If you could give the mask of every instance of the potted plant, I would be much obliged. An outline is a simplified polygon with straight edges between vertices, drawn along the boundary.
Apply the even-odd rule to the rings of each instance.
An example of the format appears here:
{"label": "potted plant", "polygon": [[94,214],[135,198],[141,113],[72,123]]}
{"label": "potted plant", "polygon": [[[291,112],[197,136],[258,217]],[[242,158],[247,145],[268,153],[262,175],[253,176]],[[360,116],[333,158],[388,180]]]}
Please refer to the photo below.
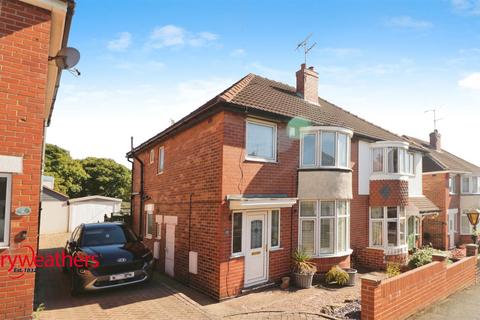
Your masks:
{"label": "potted plant", "polygon": [[348,274],[349,278],[348,282],[347,283],[348,286],[355,286],[356,275],[358,271],[356,269],[352,268],[345,268],[341,269],[343,270]]}
{"label": "potted plant", "polygon": [[311,256],[302,250],[296,250],[292,257],[292,266],[293,264],[292,276],[295,286],[302,288],[309,288],[312,286],[313,278],[314,274],[316,273],[317,269],[316,265],[311,261]]}
{"label": "potted plant", "polygon": [[347,285],[349,281],[349,276],[347,272],[338,266],[334,266],[326,273],[325,278],[325,282],[328,284],[334,284],[342,286]]}

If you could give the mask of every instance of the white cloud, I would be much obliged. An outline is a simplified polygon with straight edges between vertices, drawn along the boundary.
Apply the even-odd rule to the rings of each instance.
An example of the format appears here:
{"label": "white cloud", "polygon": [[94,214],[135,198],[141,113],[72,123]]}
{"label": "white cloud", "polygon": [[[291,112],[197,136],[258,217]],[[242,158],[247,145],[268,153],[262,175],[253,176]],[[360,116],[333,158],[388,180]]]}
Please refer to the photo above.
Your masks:
{"label": "white cloud", "polygon": [[112,40],[108,42],[107,47],[109,50],[116,51],[123,51],[127,49],[131,44],[132,40],[132,35],[128,32],[123,32],[119,33],[117,38]]}
{"label": "white cloud", "polygon": [[480,72],[476,72],[467,76],[459,81],[458,84],[461,87],[473,90],[480,90]]}
{"label": "white cloud", "polygon": [[183,28],[173,25],[164,25],[166,26],[158,27],[154,28],[150,36],[149,40],[147,44],[149,47],[156,48],[170,47],[185,46],[185,45],[195,47],[206,46],[212,43],[218,39],[218,35],[210,32],[201,32],[195,33],[188,31]]}
{"label": "white cloud", "polygon": [[230,56],[235,57],[244,57],[246,54],[246,50],[239,48],[237,49],[235,49],[230,52]]}
{"label": "white cloud", "polygon": [[480,15],[480,0],[451,0],[452,5],[453,7],[457,12],[469,15]]}
{"label": "white cloud", "polygon": [[359,55],[362,51],[360,49],[352,48],[337,48],[327,47],[325,48],[320,48],[319,51],[326,54],[341,58],[355,56]]}
{"label": "white cloud", "polygon": [[391,27],[401,28],[412,29],[428,29],[434,26],[431,22],[424,20],[418,20],[413,18],[409,16],[396,16],[398,17],[393,17],[389,19],[386,21],[386,25],[390,26]]}

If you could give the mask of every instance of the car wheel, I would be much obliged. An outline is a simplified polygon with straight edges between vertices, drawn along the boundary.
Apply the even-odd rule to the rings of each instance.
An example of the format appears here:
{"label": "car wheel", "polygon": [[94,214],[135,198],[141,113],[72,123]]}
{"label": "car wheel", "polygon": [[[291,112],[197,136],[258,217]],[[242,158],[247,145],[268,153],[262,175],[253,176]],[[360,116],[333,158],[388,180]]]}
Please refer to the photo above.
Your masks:
{"label": "car wheel", "polygon": [[72,268],[71,277],[70,292],[72,296],[76,296],[80,294],[83,291],[79,280],[77,275],[76,274],[76,270]]}

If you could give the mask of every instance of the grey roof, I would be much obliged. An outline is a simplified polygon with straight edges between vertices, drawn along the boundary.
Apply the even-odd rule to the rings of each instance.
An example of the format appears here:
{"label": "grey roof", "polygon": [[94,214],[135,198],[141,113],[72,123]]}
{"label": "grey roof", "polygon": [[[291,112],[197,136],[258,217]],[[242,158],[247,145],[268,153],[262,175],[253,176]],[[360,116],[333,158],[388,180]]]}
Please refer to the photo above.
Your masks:
{"label": "grey roof", "polygon": [[423,167],[423,172],[446,171],[451,171],[475,173],[480,173],[480,167],[477,166],[443,149],[437,150],[431,146],[428,142],[409,136],[405,136],[411,143],[416,144],[430,151],[424,156]]}

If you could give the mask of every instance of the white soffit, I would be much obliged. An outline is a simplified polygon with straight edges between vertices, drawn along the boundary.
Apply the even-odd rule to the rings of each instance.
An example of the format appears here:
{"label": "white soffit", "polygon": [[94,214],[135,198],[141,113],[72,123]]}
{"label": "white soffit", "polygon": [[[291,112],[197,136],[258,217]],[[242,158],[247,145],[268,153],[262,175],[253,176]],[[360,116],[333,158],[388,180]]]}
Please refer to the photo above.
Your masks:
{"label": "white soffit", "polygon": [[12,156],[0,155],[0,172],[9,173],[22,173],[23,171],[23,157]]}
{"label": "white soffit", "polygon": [[229,208],[232,210],[240,210],[261,209],[282,208],[286,208],[291,207],[297,202],[297,198],[242,198],[238,199],[229,199]]}

